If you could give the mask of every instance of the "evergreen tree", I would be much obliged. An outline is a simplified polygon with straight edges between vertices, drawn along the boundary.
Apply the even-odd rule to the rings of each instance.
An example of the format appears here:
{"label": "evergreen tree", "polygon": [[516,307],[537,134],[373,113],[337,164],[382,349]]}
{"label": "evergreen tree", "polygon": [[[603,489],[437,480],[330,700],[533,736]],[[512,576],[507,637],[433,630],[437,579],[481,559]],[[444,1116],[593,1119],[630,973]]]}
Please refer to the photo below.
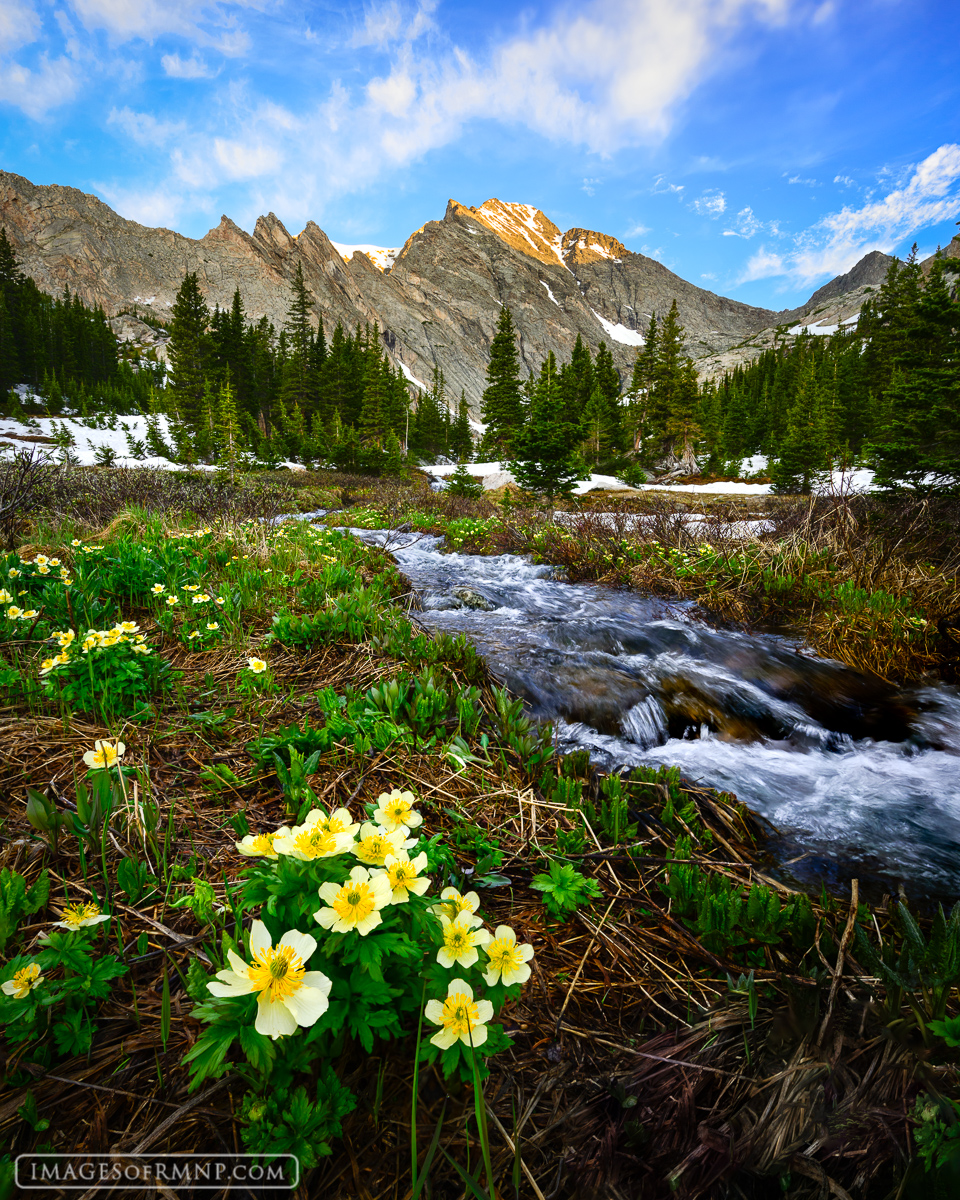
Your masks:
{"label": "evergreen tree", "polygon": [[565,418],[564,400],[559,385],[554,357],[551,352],[543,366],[533,394],[529,418],[514,439],[515,458],[510,464],[510,469],[519,485],[523,488],[553,496],[570,494],[575,482],[585,476],[571,450],[572,432]]}
{"label": "evergreen tree", "polygon": [[491,344],[491,354],[487,372],[487,386],[483,394],[481,405],[482,420],[487,424],[482,443],[482,453],[507,457],[523,424],[524,408],[519,380],[519,359],[516,341],[516,333],[509,308],[502,306],[496,333]]}
{"label": "evergreen tree", "polygon": [[197,273],[187,273],[174,301],[167,353],[170,364],[169,393],[179,420],[195,432],[200,430],[205,413],[205,379],[209,356],[209,342],[207,334],[210,317],[208,308],[200,290]]}
{"label": "evergreen tree", "polygon": [[471,460],[473,453],[473,440],[469,418],[469,411],[464,391],[462,389],[459,402],[457,416],[451,427],[450,433],[449,446],[450,453],[460,461]]}
{"label": "evergreen tree", "polygon": [[291,287],[290,303],[284,327],[287,337],[288,356],[284,365],[282,380],[282,395],[287,411],[291,412],[298,407],[305,416],[312,415],[319,403],[319,392],[314,360],[314,336],[312,324],[312,310],[315,304],[307,289],[302,272],[302,264],[299,260]]}
{"label": "evergreen tree", "polygon": [[231,482],[234,481],[236,464],[240,448],[240,435],[236,399],[228,376],[220,386],[218,397],[217,432],[221,456],[229,470]]}
{"label": "evergreen tree", "polygon": [[773,489],[779,493],[810,493],[813,481],[830,469],[823,415],[823,410],[814,357],[810,354],[804,364],[797,388],[796,397],[788,415],[787,427],[779,458],[772,471]]}
{"label": "evergreen tree", "polygon": [[921,297],[910,304],[911,317],[895,359],[895,373],[885,397],[884,415],[871,452],[879,485],[890,490],[905,487],[923,490],[960,490],[960,303],[952,297],[946,281],[942,258],[935,263]]}

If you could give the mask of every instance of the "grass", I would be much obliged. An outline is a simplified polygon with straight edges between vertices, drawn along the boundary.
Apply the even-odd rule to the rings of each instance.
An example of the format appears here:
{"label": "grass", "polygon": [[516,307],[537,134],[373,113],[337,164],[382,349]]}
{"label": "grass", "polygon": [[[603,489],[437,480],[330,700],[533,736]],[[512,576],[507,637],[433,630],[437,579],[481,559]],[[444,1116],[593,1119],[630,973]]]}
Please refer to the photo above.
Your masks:
{"label": "grass", "polygon": [[[341,536],[216,514],[207,526],[156,505],[76,517],[24,529],[16,560],[59,557],[77,579],[73,609],[101,604],[102,621],[133,620],[173,674],[136,720],[119,683],[116,704],[82,710],[44,692],[38,664],[50,653],[44,615],[29,635],[18,621],[3,626],[0,788],[5,868],[35,885],[47,871],[49,898],[17,919],[3,959],[35,955],[64,901],[102,903],[112,920],[87,935],[93,954],[124,969],[82,1014],[97,1027],[88,1042],[3,1040],[0,1128],[13,1155],[30,1149],[113,1151],[242,1147],[259,1115],[243,1055],[232,1049],[227,1072],[192,1091],[186,1057],[207,1027],[193,1013],[202,982],[250,922],[238,908],[244,860],[234,846],[243,833],[287,825],[304,806],[347,807],[358,821],[382,792],[409,788],[422,811],[435,897],[446,882],[477,888],[486,925],[509,924],[536,952],[531,979],[497,1019],[512,1044],[490,1058],[482,1106],[472,1083],[413,1060],[420,1018],[404,1019],[403,1036],[372,1044],[348,1036],[296,1078],[311,1087],[328,1067],[356,1102],[306,1175],[305,1196],[407,1197],[414,1169],[423,1195],[577,1196],[819,1196],[825,1180],[853,1195],[882,1195],[913,1186],[911,1133],[916,1096],[956,1094],[957,1053],[925,1044],[906,1002],[895,1015],[875,1004],[887,991],[856,962],[852,929],[899,947],[902,938],[888,901],[874,908],[825,895],[802,904],[787,925],[776,915],[801,902],[773,871],[762,826],[732,797],[703,790],[667,771],[606,780],[580,755],[557,759],[548,729],[536,730],[462,642],[426,637],[417,627],[408,588],[386,553]],[[656,557],[626,517],[654,518],[659,541],[691,558],[691,546],[668,543],[666,512],[622,513],[620,529],[575,513],[569,539],[534,509],[511,510],[363,480],[307,478],[279,500],[308,511],[322,494],[354,502],[351,521],[380,520],[461,534],[463,548],[561,553],[571,577],[633,582],[640,566],[677,591],[702,585],[706,572],[685,576],[672,555]],[[122,739],[130,775],[95,840],[71,832],[87,751],[102,738]],[[197,619],[186,582],[222,599],[217,642],[195,649],[187,634]],[[27,819],[28,787],[45,798],[49,825]],[[158,582],[181,597],[172,614],[150,590]],[[796,544],[826,536],[825,527],[796,525]],[[316,752],[309,775],[296,773],[294,748],[304,761]],[[56,608],[35,579],[30,597]],[[550,879],[553,916],[537,880]],[[268,662],[260,677],[249,672],[249,658]]]}

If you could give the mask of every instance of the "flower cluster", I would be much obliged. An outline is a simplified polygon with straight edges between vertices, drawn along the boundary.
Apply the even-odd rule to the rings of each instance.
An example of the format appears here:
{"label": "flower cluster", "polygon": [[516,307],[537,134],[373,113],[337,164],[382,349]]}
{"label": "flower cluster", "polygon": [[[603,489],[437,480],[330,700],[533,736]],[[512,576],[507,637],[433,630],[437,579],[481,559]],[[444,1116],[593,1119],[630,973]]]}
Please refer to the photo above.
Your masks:
{"label": "flower cluster", "polygon": [[72,629],[53,632],[48,640],[55,642],[59,645],[59,653],[53,657],[45,659],[41,664],[40,673],[46,676],[83,656],[108,651],[118,646],[128,645],[133,653],[148,656],[151,652],[137,622],[125,621],[117,624],[108,630],[88,630],[81,641],[77,641],[77,633]]}
{"label": "flower cluster", "polygon": [[[409,857],[418,840],[409,834],[423,823],[412,792],[395,789],[379,796],[368,822],[355,822],[347,808],[310,811],[303,823],[268,833],[249,834],[235,845],[242,855],[275,863],[284,858],[310,865],[352,854],[358,865],[335,869],[337,879],[328,879],[317,888],[321,906],[311,913],[316,924],[332,934],[368,936],[382,924],[389,909],[421,899],[430,887],[427,853]],[[291,929],[274,949],[264,926],[257,921],[251,943],[254,962],[248,965],[231,953],[231,971],[221,971],[207,987],[217,997],[258,992],[257,1030],[275,1038],[315,1022],[326,1009],[331,983],[324,975],[304,969],[317,943],[312,936]],[[482,978],[488,987],[522,984],[530,978],[533,947],[518,944],[514,930],[502,925],[492,934],[482,927],[477,894],[446,887],[438,902],[419,911],[431,913],[440,924],[440,944],[433,961],[444,969],[466,971],[484,958]],[[476,1048],[487,1042],[487,1024],[495,1011],[489,999],[476,1000],[469,981],[457,977],[449,982],[445,1000],[431,999],[424,1011],[427,1020],[442,1027],[429,1041],[444,1051],[459,1041]]]}

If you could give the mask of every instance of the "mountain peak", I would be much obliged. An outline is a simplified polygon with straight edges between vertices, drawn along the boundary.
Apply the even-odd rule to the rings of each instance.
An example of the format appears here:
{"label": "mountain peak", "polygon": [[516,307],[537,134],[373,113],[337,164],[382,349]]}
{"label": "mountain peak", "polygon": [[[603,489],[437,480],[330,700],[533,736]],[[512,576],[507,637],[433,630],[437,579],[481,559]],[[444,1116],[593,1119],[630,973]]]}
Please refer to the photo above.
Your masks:
{"label": "mountain peak", "polygon": [[547,265],[567,267],[562,255],[562,237],[560,229],[541,211],[532,205],[515,202],[504,202],[492,197],[478,207],[466,207],[451,200],[447,211],[449,215],[455,216],[468,214],[484,225],[513,248]]}

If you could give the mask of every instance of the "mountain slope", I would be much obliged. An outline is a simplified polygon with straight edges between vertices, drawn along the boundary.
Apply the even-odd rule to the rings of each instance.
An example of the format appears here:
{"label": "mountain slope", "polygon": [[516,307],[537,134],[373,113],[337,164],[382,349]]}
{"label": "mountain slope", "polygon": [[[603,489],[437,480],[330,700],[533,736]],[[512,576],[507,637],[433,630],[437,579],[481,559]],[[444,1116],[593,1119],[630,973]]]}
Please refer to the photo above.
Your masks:
{"label": "mountain slope", "polygon": [[[655,260],[631,252],[609,235],[576,227],[564,233],[535,207],[491,199],[475,209],[450,200],[442,221],[430,221],[411,235],[399,253],[370,246],[336,247],[312,220],[299,235],[291,235],[273,213],[260,217],[250,235],[226,217],[199,240],[165,229],[152,229],[124,219],[95,197],[69,187],[35,185],[20,176],[0,171],[0,219],[26,272],[46,291],[59,294],[65,286],[112,316],[134,308],[166,317],[185,273],[196,271],[208,304],[226,308],[239,287],[249,318],[266,315],[279,329],[287,312],[290,282],[299,262],[328,334],[339,320],[347,327],[378,322],[389,356],[415,379],[428,383],[435,364],[443,369],[453,398],[463,389],[477,414],[493,335],[502,304],[511,307],[526,368],[535,370],[550,351],[567,359],[579,334],[593,352],[605,340],[626,383],[651,312],[664,315],[675,297],[693,357],[717,354],[775,324],[781,315],[721,297],[684,281]],[[134,334],[137,326],[126,317],[116,323]]]}

